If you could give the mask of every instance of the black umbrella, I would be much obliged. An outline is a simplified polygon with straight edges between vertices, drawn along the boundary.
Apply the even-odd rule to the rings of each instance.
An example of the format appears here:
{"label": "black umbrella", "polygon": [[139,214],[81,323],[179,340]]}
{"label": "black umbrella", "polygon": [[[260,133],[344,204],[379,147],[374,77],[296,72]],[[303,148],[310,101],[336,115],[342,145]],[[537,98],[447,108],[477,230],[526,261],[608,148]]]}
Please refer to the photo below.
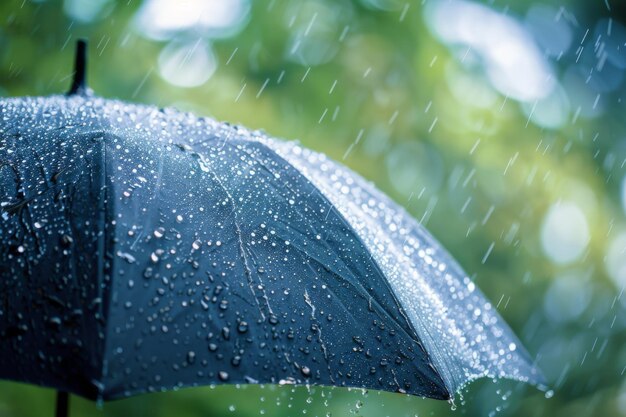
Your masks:
{"label": "black umbrella", "polygon": [[[505,377],[537,383],[542,379],[521,345],[494,309],[445,250],[402,209],[354,173],[297,144],[278,141],[259,133],[191,114],[93,97],[84,86],[84,43],[79,43],[75,81],[69,95],[0,100],[0,377],[42,385],[94,399],[108,400],[149,392],[216,383],[314,384],[363,387],[448,400],[460,386],[480,376]],[[67,396],[60,396],[59,413],[66,412]]]}

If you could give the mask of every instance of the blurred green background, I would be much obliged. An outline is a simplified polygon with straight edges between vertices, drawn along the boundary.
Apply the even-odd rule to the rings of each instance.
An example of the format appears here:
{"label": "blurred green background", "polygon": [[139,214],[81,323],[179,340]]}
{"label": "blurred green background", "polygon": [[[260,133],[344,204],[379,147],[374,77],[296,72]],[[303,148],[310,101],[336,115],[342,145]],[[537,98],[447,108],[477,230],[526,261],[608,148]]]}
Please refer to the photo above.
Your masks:
{"label": "blurred green background", "polygon": [[[530,387],[507,381],[479,381],[470,385],[456,401],[456,412],[447,403],[395,394],[318,387],[234,386],[208,387],[149,395],[98,405],[73,397],[71,416],[448,416],[626,416],[626,186],[626,83],[626,3],[621,1],[555,0],[491,0],[480,2],[437,0],[1,0],[0,5],[0,96],[60,94],[66,91],[71,80],[74,43],[79,36],[90,39],[89,83],[98,95],[182,109],[263,130],[274,136],[296,140],[349,166],[380,187],[424,223],[464,266],[526,345],[554,389],[553,397]],[[54,391],[0,381],[0,416],[52,416]]]}

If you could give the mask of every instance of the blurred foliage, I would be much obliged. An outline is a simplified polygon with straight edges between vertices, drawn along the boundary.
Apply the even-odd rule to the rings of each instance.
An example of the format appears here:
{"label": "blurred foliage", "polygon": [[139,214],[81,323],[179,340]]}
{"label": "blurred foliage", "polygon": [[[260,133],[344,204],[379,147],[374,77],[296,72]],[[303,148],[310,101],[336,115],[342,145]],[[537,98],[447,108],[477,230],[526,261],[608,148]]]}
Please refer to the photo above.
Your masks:
{"label": "blurred foliage", "polygon": [[[583,74],[581,85],[563,83],[571,108],[557,127],[537,123],[536,102],[521,103],[502,95],[490,83],[483,66],[464,63],[463,50],[446,45],[429,28],[425,8],[434,1],[410,2],[395,0],[243,0],[245,18],[226,34],[207,33],[196,27],[178,30],[157,41],[144,34],[136,19],[144,4],[139,0],[3,0],[0,4],[0,96],[60,94],[68,88],[72,72],[74,41],[81,36],[90,39],[89,85],[101,96],[178,108],[264,130],[275,136],[297,140],[350,166],[402,204],[444,244],[489,297],[534,356],[555,390],[553,399],[531,387],[505,381],[471,383],[454,412],[448,403],[393,394],[317,387],[206,387],[142,396],[97,406],[79,398],[72,399],[72,415],[197,416],[222,415],[245,416],[373,416],[458,415],[609,416],[626,415],[626,296],[622,295],[626,278],[626,241],[617,239],[626,232],[626,133],[623,70],[618,64],[609,75],[591,60],[599,58],[597,24],[608,17],[617,30],[626,19],[626,7],[619,1],[545,0],[545,4],[568,18],[573,42],[560,56],[544,55],[557,81],[565,83],[572,71]],[[177,42],[201,42],[216,69],[207,81],[188,88],[173,85],[164,74],[164,49]],[[571,202],[583,213],[589,236],[578,255],[556,262],[548,246],[553,230],[546,226],[548,212],[559,202]],[[9,382],[0,382],[0,416],[40,416],[53,414],[53,391]],[[526,23],[535,1],[483,1],[493,11]],[[557,231],[567,238],[570,218],[564,216]],[[596,53],[585,61],[587,50]]]}

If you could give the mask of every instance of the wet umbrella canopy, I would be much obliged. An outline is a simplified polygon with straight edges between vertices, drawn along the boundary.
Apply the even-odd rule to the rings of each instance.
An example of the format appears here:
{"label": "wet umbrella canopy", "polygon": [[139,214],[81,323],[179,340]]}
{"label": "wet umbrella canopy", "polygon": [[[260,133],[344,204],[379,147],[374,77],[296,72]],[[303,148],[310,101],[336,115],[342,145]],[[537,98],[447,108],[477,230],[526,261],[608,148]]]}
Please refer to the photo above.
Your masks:
{"label": "wet umbrella canopy", "polygon": [[362,387],[446,399],[467,382],[482,376],[511,378],[540,384],[543,380],[526,352],[495,310],[445,250],[406,212],[354,173],[293,142],[283,142],[246,129],[181,112],[99,98],[89,94],[82,84],[82,65],[70,95],[41,98],[15,98],[0,101],[0,360],[0,377],[43,385],[91,398],[109,400],[146,392],[217,383],[315,384]]}

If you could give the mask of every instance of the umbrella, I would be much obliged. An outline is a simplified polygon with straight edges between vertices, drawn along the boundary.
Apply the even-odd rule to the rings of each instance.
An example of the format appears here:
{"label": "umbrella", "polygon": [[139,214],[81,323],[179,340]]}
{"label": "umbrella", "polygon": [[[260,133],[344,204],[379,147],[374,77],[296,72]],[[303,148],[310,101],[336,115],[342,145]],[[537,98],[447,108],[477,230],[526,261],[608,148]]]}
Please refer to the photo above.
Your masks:
{"label": "umbrella", "polygon": [[541,385],[543,379],[517,338],[456,262],[426,230],[405,211],[355,173],[296,143],[279,141],[258,132],[186,113],[95,97],[85,86],[85,44],[79,41],[75,79],[70,92],[64,96],[2,99],[0,108],[0,377],[56,388],[60,393],[57,414],[66,414],[68,391],[90,399],[109,400],[143,393],[217,383],[311,384],[362,387],[448,400],[463,385],[479,377],[505,377]]}

